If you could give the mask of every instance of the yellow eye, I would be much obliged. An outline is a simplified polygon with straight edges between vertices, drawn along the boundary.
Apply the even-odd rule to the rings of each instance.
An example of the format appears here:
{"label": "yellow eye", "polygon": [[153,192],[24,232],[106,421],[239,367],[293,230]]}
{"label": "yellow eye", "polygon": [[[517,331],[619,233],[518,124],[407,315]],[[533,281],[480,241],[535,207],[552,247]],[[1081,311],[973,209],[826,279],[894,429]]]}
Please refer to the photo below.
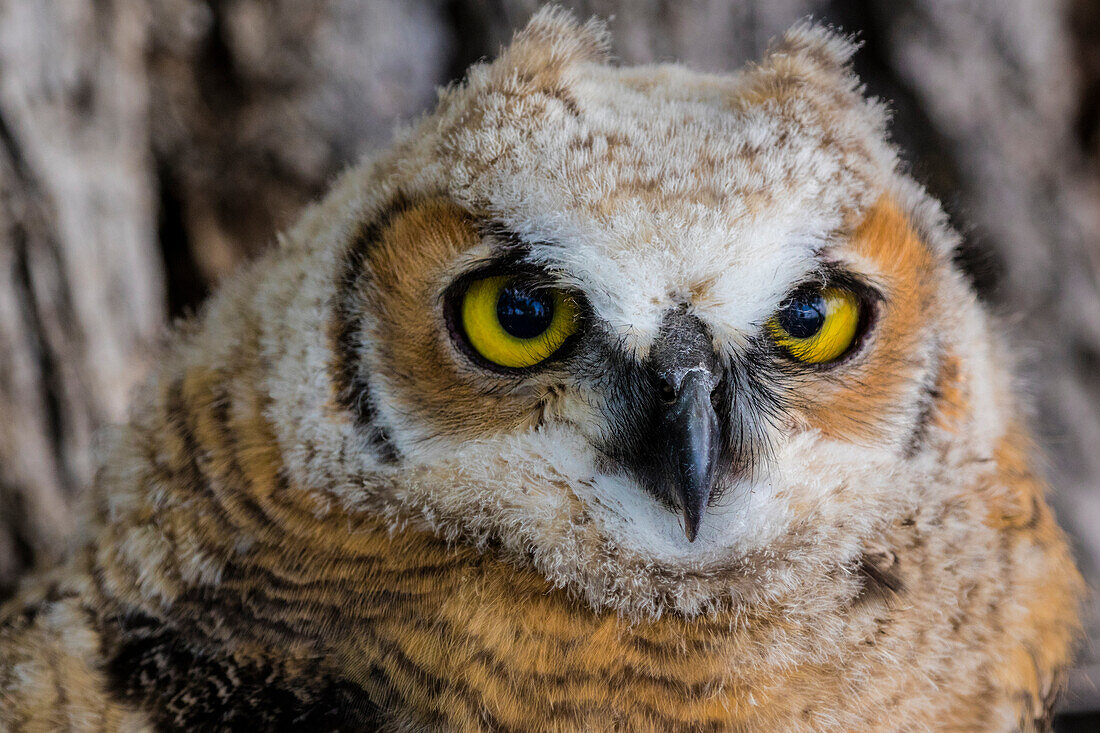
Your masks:
{"label": "yellow eye", "polygon": [[474,281],[462,297],[459,310],[463,332],[472,348],[485,359],[499,366],[510,368],[526,368],[537,364],[552,356],[577,329],[578,311],[576,303],[562,290],[535,287],[519,278],[501,274]]}
{"label": "yellow eye", "polygon": [[786,350],[796,359],[804,363],[819,364],[833,361],[846,354],[855,339],[859,325],[861,313],[859,298],[849,290],[835,287],[828,287],[823,289],[799,291],[784,303],[777,314],[768,322],[767,328],[775,342]]}

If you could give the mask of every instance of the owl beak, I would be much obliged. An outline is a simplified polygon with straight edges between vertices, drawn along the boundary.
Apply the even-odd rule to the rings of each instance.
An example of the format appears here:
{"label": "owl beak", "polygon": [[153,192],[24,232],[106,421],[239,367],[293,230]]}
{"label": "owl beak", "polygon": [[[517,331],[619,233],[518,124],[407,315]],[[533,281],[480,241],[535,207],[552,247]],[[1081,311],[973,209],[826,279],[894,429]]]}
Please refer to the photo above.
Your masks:
{"label": "owl beak", "polygon": [[684,374],[677,385],[674,399],[669,406],[663,420],[676,492],[683,512],[685,532],[689,542],[695,542],[701,520],[710,499],[719,458],[721,437],[719,421],[711,400],[715,380],[712,374],[703,369],[695,369]]}

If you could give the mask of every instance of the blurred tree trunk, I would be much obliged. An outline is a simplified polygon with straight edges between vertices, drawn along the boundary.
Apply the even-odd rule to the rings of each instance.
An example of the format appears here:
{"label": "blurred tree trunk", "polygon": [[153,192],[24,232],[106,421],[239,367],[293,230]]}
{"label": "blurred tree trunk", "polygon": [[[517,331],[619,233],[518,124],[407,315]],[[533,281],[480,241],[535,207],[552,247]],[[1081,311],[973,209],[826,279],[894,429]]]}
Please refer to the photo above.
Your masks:
{"label": "blurred tree trunk", "polygon": [[100,424],[123,419],[131,386],[144,371],[146,343],[164,323],[164,279],[156,235],[156,186],[149,147],[148,84],[143,54],[146,18],[124,3],[39,2],[0,2],[0,589],[9,585],[30,561],[53,558],[72,529],[70,506],[76,491],[88,482],[93,469],[92,430]]}
{"label": "blurred tree trunk", "polygon": [[[191,311],[221,276],[264,247],[333,176],[364,152],[385,144],[395,123],[431,106],[435,87],[456,78],[468,64],[494,53],[539,4],[534,0],[405,0],[305,2],[301,0],[0,0],[0,596],[34,560],[51,557],[72,529],[72,499],[92,475],[92,429],[124,417],[127,395],[143,372],[150,344],[169,319]],[[728,70],[759,56],[773,37],[807,14],[858,34],[864,45],[855,62],[871,93],[892,100],[894,134],[918,176],[946,205],[968,242],[959,256],[985,297],[1006,314],[1025,359],[1059,514],[1075,537],[1086,572],[1094,582],[1100,575],[1100,254],[1100,4],[1086,0],[741,0],[577,0],[565,3],[584,15],[612,16],[617,56],[625,63],[675,59],[705,70]],[[1090,624],[1100,640],[1100,614],[1094,601]]]}

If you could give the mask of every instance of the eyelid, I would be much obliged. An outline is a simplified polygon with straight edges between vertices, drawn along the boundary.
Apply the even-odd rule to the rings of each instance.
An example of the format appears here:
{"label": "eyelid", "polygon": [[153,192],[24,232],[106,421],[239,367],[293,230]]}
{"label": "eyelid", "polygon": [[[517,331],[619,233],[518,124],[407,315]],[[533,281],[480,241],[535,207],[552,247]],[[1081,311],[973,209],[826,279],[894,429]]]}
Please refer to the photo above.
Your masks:
{"label": "eyelid", "polygon": [[505,275],[524,278],[539,288],[548,287],[555,287],[555,279],[543,269],[517,258],[502,258],[477,260],[472,263],[448,285],[444,292],[445,295],[452,293],[457,289],[465,290],[473,282],[491,277]]}
{"label": "eyelid", "polygon": [[[882,301],[883,297],[881,290],[875,286],[867,276],[854,271],[844,264],[836,262],[823,262],[817,277],[802,284],[798,287],[816,286],[821,288],[834,287],[844,288],[852,291],[864,302]],[[795,288],[790,292],[794,293],[799,288]]]}

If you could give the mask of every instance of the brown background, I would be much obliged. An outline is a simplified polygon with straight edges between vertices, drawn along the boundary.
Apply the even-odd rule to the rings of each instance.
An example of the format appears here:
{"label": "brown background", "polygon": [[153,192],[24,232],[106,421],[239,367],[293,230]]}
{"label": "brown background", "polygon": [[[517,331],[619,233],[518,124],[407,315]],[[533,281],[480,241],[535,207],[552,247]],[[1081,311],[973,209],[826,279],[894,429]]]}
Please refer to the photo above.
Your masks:
{"label": "brown background", "polygon": [[[539,4],[533,0],[328,0],[0,0],[0,599],[31,564],[53,558],[74,527],[73,500],[92,475],[96,426],[124,419],[128,397],[170,320],[193,311],[216,282],[243,260],[266,248],[302,205],[320,195],[337,171],[386,142],[395,123],[431,106],[437,86],[459,77],[467,64],[494,53]],[[1046,0],[580,0],[568,3],[583,15],[612,16],[616,55],[625,63],[677,59],[702,70],[729,70],[759,56],[771,38],[808,15],[859,34],[864,44],[855,62],[871,93],[892,101],[894,134],[916,176],[944,201],[967,244],[959,256],[984,296],[1004,314],[1017,340],[1060,518],[1074,536],[1083,567],[1095,588],[1100,570],[1100,1]],[[1100,651],[1090,642],[1072,686],[1071,707],[1093,704]],[[1100,602],[1089,607],[1094,639],[1100,640]]]}

